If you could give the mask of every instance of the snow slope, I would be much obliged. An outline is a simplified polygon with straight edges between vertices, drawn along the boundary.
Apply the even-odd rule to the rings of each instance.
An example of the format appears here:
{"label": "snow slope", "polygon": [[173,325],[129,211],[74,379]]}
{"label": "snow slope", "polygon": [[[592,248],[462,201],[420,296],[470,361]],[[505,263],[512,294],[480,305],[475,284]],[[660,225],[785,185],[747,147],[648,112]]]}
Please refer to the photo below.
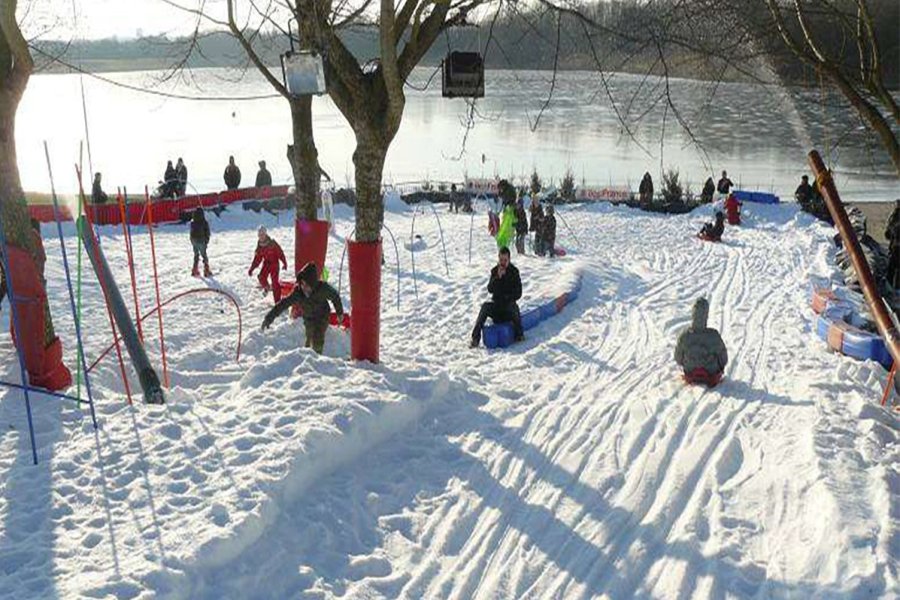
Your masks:
{"label": "snow slope", "polygon": [[[466,343],[495,253],[482,215],[475,220],[471,266],[468,259],[470,217],[440,213],[449,261],[446,266],[433,212],[423,207],[414,218],[427,247],[415,252],[416,285],[407,249],[415,210],[387,214],[386,223],[397,239],[401,274],[399,311],[394,246],[386,242],[381,366],[350,364],[348,335],[331,329],[323,358],[299,348],[303,325],[282,319],[267,333],[256,329],[269,303],[246,275],[257,226],[265,223],[286,249],[292,246],[291,229],[271,216],[233,211],[211,222],[214,283],[239,297],[244,317],[244,356],[234,363],[235,317],[229,304],[213,296],[187,298],[164,313],[173,386],[166,407],[126,406],[115,361],[107,359],[92,378],[101,428],[94,432],[86,412],[55,400],[34,400],[41,465],[31,466],[21,392],[0,392],[0,597],[318,598],[323,597],[492,598],[897,597],[900,548],[900,437],[897,418],[876,405],[886,375],[880,366],[830,354],[811,329],[807,282],[811,276],[834,276],[828,230],[790,207],[748,207],[746,227],[729,229],[721,246],[699,242],[692,235],[711,210],[668,217],[598,204],[566,211],[558,231],[571,256],[554,262],[532,257],[514,258],[525,279],[525,305],[555,296],[581,272],[585,283],[579,300],[506,351],[469,350]],[[731,355],[725,382],[713,391],[682,385],[671,359],[675,335],[688,323],[691,303],[701,293],[711,300],[711,324],[721,330]],[[193,287],[186,227],[160,228],[157,239],[164,297]],[[108,325],[95,281],[87,277],[85,323],[89,358],[109,343]],[[73,339],[57,252],[48,240],[48,272],[58,328],[65,340]],[[340,275],[341,239],[354,228],[347,208],[337,207],[337,230],[328,247],[333,284],[347,275]],[[134,231],[144,311],[153,304],[145,230]],[[123,289],[128,284],[120,232],[103,229],[104,246]],[[0,377],[17,379],[9,338],[0,337]],[[144,328],[152,361],[158,359],[155,320]]]}

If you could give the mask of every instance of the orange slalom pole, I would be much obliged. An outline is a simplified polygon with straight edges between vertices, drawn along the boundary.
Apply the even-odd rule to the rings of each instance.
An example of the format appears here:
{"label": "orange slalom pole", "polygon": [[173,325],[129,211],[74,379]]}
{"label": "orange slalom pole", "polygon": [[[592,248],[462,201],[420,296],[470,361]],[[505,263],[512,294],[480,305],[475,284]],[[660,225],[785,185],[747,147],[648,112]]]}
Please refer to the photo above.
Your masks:
{"label": "orange slalom pole", "polygon": [[[108,296],[105,283],[98,277],[101,287],[114,340],[120,369],[128,400],[128,404],[131,405],[132,401],[130,386],[125,369],[118,337],[114,321],[108,300]],[[90,230],[90,235],[91,241],[96,249],[97,243],[97,239],[95,234],[94,227],[87,204],[83,203],[85,208],[84,212],[85,220]],[[84,200],[85,196],[83,188],[82,174],[80,168],[76,163],[75,167],[78,180],[80,197]],[[76,220],[76,230],[77,228],[77,218]]]}
{"label": "orange slalom pole", "polygon": [[[136,287],[136,281],[132,248],[127,219],[128,218],[121,190],[118,190],[117,199],[122,219],[122,223],[123,237],[125,242],[126,252],[129,268],[129,272],[131,281],[135,308],[135,316],[139,338],[143,344],[143,334],[140,317],[140,311],[138,297]],[[125,192],[127,198],[127,189]]]}
{"label": "orange slalom pole", "polygon": [[[145,196],[151,251],[156,300],[156,308],[158,320],[164,381],[166,388],[170,389],[170,382],[167,368],[166,351],[164,336],[163,319],[158,274],[153,227],[153,212],[152,201],[150,197],[148,188],[145,184]],[[140,316],[137,321],[140,323]]]}

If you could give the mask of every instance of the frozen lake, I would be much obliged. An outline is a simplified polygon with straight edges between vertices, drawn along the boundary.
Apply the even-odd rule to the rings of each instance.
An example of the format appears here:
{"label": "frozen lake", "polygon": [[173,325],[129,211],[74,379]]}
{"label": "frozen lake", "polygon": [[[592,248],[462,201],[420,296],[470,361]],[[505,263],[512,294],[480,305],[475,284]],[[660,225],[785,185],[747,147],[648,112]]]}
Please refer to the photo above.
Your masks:
{"label": "frozen lake", "polygon": [[[876,138],[865,132],[855,114],[831,105],[837,102],[813,89],[794,99],[778,88],[744,84],[710,84],[685,80],[670,80],[670,93],[697,144],[659,100],[660,81],[616,73],[609,78],[612,95],[632,134],[624,130],[596,72],[560,72],[552,101],[535,129],[532,125],[549,92],[551,72],[490,71],[487,75],[487,96],[477,104],[479,115],[464,147],[466,102],[441,98],[439,76],[425,92],[408,87],[404,121],[388,156],[385,181],[462,180],[465,175],[526,178],[535,166],[546,181],[557,182],[570,167],[580,183],[636,186],[643,172],[650,171],[659,186],[660,168],[676,167],[696,193],[707,176],[725,169],[742,188],[770,190],[789,198],[806,168],[805,153],[815,145],[832,163],[845,200],[892,200],[900,197],[900,184]],[[277,183],[291,179],[284,148],[290,140],[290,116],[287,104],[281,97],[251,101],[180,100],[145,94],[86,77],[84,81],[94,169],[102,171],[107,189],[126,184],[133,191],[161,180],[167,159],[185,158],[192,187],[205,191],[222,188],[222,172],[231,154],[242,168],[245,183],[254,180],[257,160],[266,159]],[[19,162],[25,189],[40,191],[49,189],[41,142],[50,141],[60,190],[71,192],[77,189],[72,169],[84,131],[78,75],[36,75],[32,79],[17,118]],[[241,77],[224,69],[194,70],[192,81],[160,85],[161,72],[135,72],[104,75],[116,82],[182,94],[225,97],[267,95],[273,91],[254,70]],[[318,98],[315,104],[315,128],[321,163],[341,186],[352,180],[353,133],[329,98]],[[411,84],[421,88],[434,71],[419,68]]]}

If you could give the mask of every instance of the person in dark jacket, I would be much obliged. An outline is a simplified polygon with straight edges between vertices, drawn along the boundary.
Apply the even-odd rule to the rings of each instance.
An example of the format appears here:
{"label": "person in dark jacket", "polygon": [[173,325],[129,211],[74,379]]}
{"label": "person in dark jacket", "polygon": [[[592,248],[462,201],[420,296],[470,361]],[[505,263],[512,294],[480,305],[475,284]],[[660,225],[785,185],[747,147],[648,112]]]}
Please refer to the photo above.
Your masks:
{"label": "person in dark jacket", "polygon": [[717,185],[717,191],[721,194],[727,196],[734,184],[727,176],[727,172],[723,170],[721,177]]}
{"label": "person in dark jacket", "polygon": [[533,245],[535,253],[539,255],[542,249],[541,232],[541,224],[544,218],[544,213],[543,208],[539,200],[535,196],[532,200],[531,211],[530,231],[534,232],[534,238]]}
{"label": "person in dark jacket", "polygon": [[900,288],[900,200],[896,200],[894,208],[889,218],[884,235],[889,243],[889,258],[887,275],[889,283],[896,289]]}
{"label": "person in dark jacket", "polygon": [[643,177],[639,186],[639,197],[641,206],[648,206],[652,204],[654,192],[653,180],[649,172],[645,172]]}
{"label": "person in dark jacket", "polygon": [[178,157],[175,169],[175,178],[177,182],[177,188],[176,192],[177,196],[184,196],[186,192],[186,188],[188,179],[188,170],[182,158]]}
{"label": "person in dark jacket", "polygon": [[547,255],[551,258],[555,258],[555,245],[557,229],[557,223],[555,218],[553,205],[548,205],[546,215],[542,221],[541,226],[542,229],[541,236],[543,246],[540,256]]}
{"label": "person in dark jacket", "polygon": [[96,172],[94,178],[92,188],[92,203],[97,204],[105,204],[108,200],[108,195],[102,190],[102,176],[100,172]]}
{"label": "person in dark jacket", "polygon": [[517,203],[516,208],[516,239],[515,243],[517,251],[520,255],[525,253],[525,243],[528,233],[528,227],[527,214],[524,207],[524,201],[520,198]]}
{"label": "person in dark jacket", "polygon": [[163,179],[163,184],[161,188],[161,194],[163,198],[170,198],[177,197],[179,187],[177,173],[175,168],[173,165],[171,160],[168,160]]}
{"label": "person in dark jacket", "polygon": [[325,282],[319,280],[318,270],[315,263],[310,262],[305,265],[297,275],[298,284],[292,293],[277,303],[266,315],[262,324],[263,331],[271,326],[272,322],[289,308],[295,306],[301,307],[306,334],[305,348],[312,348],[318,355],[323,353],[325,335],[328,326],[330,313],[329,306],[330,301],[337,316],[337,322],[341,324],[343,317],[343,308],[339,294],[332,286]]}
{"label": "person in dark jacket", "polygon": [[516,302],[522,297],[522,285],[519,271],[511,262],[510,252],[508,248],[504,247],[499,250],[498,259],[498,264],[492,268],[488,288],[493,300],[482,304],[471,338],[471,348],[479,347],[481,337],[481,333],[487,319],[490,318],[496,323],[512,322],[516,341],[520,341],[524,339],[519,308]]}
{"label": "person in dark jacket", "polygon": [[701,297],[695,302],[692,313],[692,324],[679,335],[674,354],[675,361],[683,369],[685,381],[689,383],[701,383],[713,388],[721,381],[725,367],[728,361],[727,349],[721,336],[717,330],[707,326],[709,307],[707,300]]}
{"label": "person in dark jacket", "polygon": [[807,175],[803,175],[800,184],[795,191],[794,197],[798,203],[803,208],[807,210],[811,203],[814,193],[813,187],[809,183],[809,179]]}
{"label": "person in dark jacket", "polygon": [[211,275],[207,253],[207,248],[210,238],[210,228],[203,211],[202,207],[196,207],[193,213],[190,225],[190,238],[193,249],[193,261],[192,276],[199,277],[199,260],[202,256],[204,267],[204,277],[210,277]]}
{"label": "person in dark jacket", "polygon": [[699,238],[709,241],[720,241],[725,228],[725,214],[718,210],[715,214],[715,223],[706,223],[698,234]]}
{"label": "person in dark jacket", "polygon": [[236,164],[233,156],[229,156],[229,163],[224,171],[223,178],[227,189],[230,190],[238,189],[241,181],[241,172],[239,168]]}
{"label": "person in dark jacket", "polygon": [[457,190],[456,184],[451,184],[451,188],[449,194],[449,212],[458,214],[461,203],[459,197]]}
{"label": "person in dark jacket", "polygon": [[714,181],[710,176],[705,183],[701,194],[701,198],[702,202],[707,204],[712,203],[715,191],[716,190]]}
{"label": "person in dark jacket", "polygon": [[264,187],[272,187],[272,178],[271,173],[266,169],[266,160],[260,160],[258,164],[259,166],[259,170],[256,177],[255,187],[259,188]]}

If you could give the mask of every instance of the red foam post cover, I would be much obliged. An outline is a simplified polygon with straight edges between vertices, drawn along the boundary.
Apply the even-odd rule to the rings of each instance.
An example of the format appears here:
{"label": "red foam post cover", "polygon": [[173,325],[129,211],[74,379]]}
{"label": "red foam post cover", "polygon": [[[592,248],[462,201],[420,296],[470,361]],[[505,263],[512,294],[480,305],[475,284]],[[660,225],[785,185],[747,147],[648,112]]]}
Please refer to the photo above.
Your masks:
{"label": "red foam post cover", "polygon": [[351,294],[351,302],[353,313],[353,325],[351,329],[351,358],[358,360],[367,360],[375,363],[379,363],[380,331],[380,304],[382,244],[380,239],[378,242],[362,242],[348,241],[349,270]]}
{"label": "red foam post cover", "polygon": [[302,267],[309,262],[315,262],[320,276],[323,270],[327,252],[329,225],[327,221],[296,219],[295,224],[295,272],[299,272]]}
{"label": "red foam post cover", "polygon": [[17,322],[21,331],[21,340],[15,340],[14,325],[11,318],[10,326],[13,331],[14,342],[22,354],[31,385],[54,391],[62,390],[70,386],[72,381],[71,373],[62,362],[62,346],[59,338],[55,338],[48,346],[44,346],[44,306],[47,300],[36,264],[28,252],[17,247],[6,246],[10,270],[9,276],[10,290],[14,297]]}

